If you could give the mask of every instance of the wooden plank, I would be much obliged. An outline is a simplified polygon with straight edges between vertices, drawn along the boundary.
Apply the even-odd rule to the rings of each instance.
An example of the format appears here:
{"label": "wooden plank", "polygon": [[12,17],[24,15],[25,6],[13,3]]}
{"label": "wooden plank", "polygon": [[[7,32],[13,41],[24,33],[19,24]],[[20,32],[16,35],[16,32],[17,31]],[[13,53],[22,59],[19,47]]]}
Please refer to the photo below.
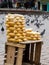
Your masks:
{"label": "wooden plank", "polygon": [[13,43],[7,42],[6,45],[7,45],[15,47],[25,48],[25,45],[17,43]]}
{"label": "wooden plank", "polygon": [[23,53],[24,49],[23,48],[19,48],[18,51],[16,63],[16,65],[22,65],[22,63]]}
{"label": "wooden plank", "polygon": [[35,53],[35,57],[34,61],[36,64],[40,64],[40,58],[41,54],[42,42],[38,42],[38,44],[36,43]]}
{"label": "wooden plank", "polygon": [[14,60],[15,54],[15,47],[8,46],[7,49],[7,61],[6,59],[7,65],[9,63],[10,64],[14,64]]}
{"label": "wooden plank", "polygon": [[14,65],[12,64],[6,63],[3,65]]}
{"label": "wooden plank", "polygon": [[34,40],[36,41],[31,41],[19,42],[22,44],[33,44],[37,42],[37,43],[40,42],[44,42],[41,40]]}
{"label": "wooden plank", "polygon": [[30,63],[34,62],[33,61],[34,51],[34,44],[31,44],[31,48],[30,59]]}

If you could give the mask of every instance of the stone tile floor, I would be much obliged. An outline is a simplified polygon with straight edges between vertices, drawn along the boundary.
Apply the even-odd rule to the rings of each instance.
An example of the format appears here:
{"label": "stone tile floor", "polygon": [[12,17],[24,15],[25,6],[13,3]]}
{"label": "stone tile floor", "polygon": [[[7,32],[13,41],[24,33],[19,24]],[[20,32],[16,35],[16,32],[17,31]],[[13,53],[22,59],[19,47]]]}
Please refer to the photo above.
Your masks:
{"label": "stone tile floor", "polygon": [[[49,42],[44,42],[43,46],[42,46],[42,52],[41,52],[41,61],[40,62],[42,63],[42,65],[49,65]],[[4,46],[5,44],[4,44],[5,43],[5,39],[6,39],[5,34],[2,34],[0,35],[0,53],[2,53],[2,55],[4,55],[4,52],[5,50],[4,50]],[[29,65],[29,64],[24,64],[24,65]],[[1,57],[0,60],[1,60]],[[47,38],[49,40],[48,38]],[[1,33],[1,32],[0,32]],[[3,53],[2,52],[3,52]],[[1,55],[1,54],[0,54]]]}
{"label": "stone tile floor", "polygon": [[47,42],[46,44],[44,43],[42,47],[41,58],[41,63],[45,65],[49,65],[49,44]]}

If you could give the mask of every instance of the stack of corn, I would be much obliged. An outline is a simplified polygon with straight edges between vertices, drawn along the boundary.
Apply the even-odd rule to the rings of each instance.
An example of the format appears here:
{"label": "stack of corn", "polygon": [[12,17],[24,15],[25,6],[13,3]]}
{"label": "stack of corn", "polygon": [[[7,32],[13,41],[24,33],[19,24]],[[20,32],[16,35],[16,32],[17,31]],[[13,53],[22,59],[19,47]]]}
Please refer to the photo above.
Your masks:
{"label": "stack of corn", "polygon": [[41,36],[39,32],[35,32],[31,30],[27,29],[29,30],[26,30],[26,36],[27,40],[40,40],[41,38]]}
{"label": "stack of corn", "polygon": [[14,29],[14,24],[13,19],[14,21],[14,16],[12,14],[8,14],[6,17],[6,25],[7,37],[7,41],[15,42],[14,41],[14,36],[15,38]]}
{"label": "stack of corn", "polygon": [[25,28],[25,20],[23,15],[16,14],[15,17],[14,21],[15,23],[14,27],[15,29],[14,34],[15,32],[15,42],[21,42],[26,40],[25,37],[26,39],[25,35],[26,37]]}
{"label": "stack of corn", "polygon": [[6,24],[7,36],[7,41],[12,42],[21,42],[26,40],[25,25],[23,24],[25,24],[25,20],[23,15],[15,14],[8,14],[6,17]]}
{"label": "stack of corn", "polygon": [[6,17],[6,24],[7,36],[7,41],[12,42],[21,42],[31,40],[40,40],[41,38],[40,33],[36,32],[34,32],[30,29],[27,29],[26,31],[25,26],[25,19],[23,15],[15,14],[8,14]]}

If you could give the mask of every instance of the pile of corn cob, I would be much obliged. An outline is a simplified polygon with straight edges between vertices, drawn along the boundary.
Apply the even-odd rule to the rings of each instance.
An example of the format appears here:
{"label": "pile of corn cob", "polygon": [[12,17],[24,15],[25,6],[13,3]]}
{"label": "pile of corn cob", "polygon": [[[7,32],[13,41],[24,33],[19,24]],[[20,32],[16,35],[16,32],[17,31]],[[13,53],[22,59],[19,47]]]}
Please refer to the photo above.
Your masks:
{"label": "pile of corn cob", "polygon": [[23,15],[17,14],[8,14],[6,17],[6,25],[7,37],[7,41],[12,42],[21,42],[31,40],[40,40],[41,38],[41,37],[40,33],[32,31],[33,30],[25,29],[25,19]]}

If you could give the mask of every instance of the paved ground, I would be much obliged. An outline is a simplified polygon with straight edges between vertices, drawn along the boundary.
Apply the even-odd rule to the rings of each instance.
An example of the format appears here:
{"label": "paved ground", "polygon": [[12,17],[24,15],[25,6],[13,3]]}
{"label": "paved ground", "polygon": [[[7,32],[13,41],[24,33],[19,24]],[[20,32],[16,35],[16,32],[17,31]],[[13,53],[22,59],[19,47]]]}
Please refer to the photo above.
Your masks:
{"label": "paved ground", "polygon": [[[49,42],[47,40],[49,40],[49,35],[48,34],[49,34],[49,32],[48,33],[47,36],[45,37],[47,39],[44,42],[43,46],[42,46],[42,53],[41,53],[41,63],[42,63],[42,65],[49,65]],[[3,33],[0,31],[0,65],[3,65],[3,57],[4,57],[4,51],[6,51],[4,50],[5,49],[5,44],[4,44],[6,39],[5,35],[6,31]],[[30,64],[24,64],[24,65],[30,65]],[[1,30],[1,28],[2,26],[0,26],[0,30]],[[1,17],[0,17],[1,18]],[[46,26],[47,26],[47,25]],[[49,25],[48,25],[49,26]],[[48,27],[49,28],[49,27]],[[48,36],[48,37],[47,36]]]}
{"label": "paved ground", "polygon": [[[42,53],[41,53],[41,63],[42,63],[42,65],[49,65],[49,44],[45,43],[43,44],[43,47],[42,47]],[[5,40],[5,35],[3,35],[3,37],[2,36],[1,34],[0,37],[2,37],[2,40],[0,39],[0,60],[1,60],[1,58],[3,58],[3,55],[4,55],[4,40]],[[24,64],[24,65],[29,65],[29,64]],[[1,62],[3,62],[1,61]],[[3,38],[4,37],[4,38]],[[1,56],[2,56],[2,57]],[[1,64],[0,64],[1,65]]]}
{"label": "paved ground", "polygon": [[41,63],[45,65],[49,65],[49,44],[45,43],[47,44],[44,43],[42,48],[41,59]]}

